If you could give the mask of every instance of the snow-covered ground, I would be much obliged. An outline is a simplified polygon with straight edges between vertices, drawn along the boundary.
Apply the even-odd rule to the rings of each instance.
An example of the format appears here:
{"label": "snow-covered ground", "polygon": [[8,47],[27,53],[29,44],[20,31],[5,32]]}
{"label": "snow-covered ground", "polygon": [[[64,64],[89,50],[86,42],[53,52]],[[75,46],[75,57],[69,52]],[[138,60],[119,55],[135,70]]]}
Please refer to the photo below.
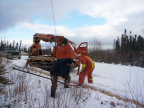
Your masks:
{"label": "snow-covered ground", "polygon": [[[22,56],[22,57],[19,61],[19,59],[10,60],[12,63],[7,64],[6,69],[10,73],[6,75],[16,84],[5,87],[8,92],[8,96],[5,102],[6,104],[19,103],[15,105],[11,105],[11,106],[21,108],[109,108],[113,107],[117,108],[130,107],[140,107],[130,102],[126,102],[118,99],[117,98],[113,96],[117,95],[125,99],[129,99],[137,101],[142,104],[144,104],[144,68],[137,67],[131,66],[127,66],[111,64],[99,63],[95,63],[95,68],[93,72],[93,84],[91,84],[87,83],[87,77],[85,80],[84,85],[87,85],[94,88],[98,89],[97,91],[87,88],[78,88],[72,87],[65,89],[63,88],[63,84],[59,83],[58,82],[58,86],[55,99],[51,98],[50,95],[51,81],[47,79],[42,78],[32,75],[21,72],[17,70],[13,70],[12,67],[15,65],[19,66],[24,67],[24,66],[26,62],[27,56]],[[71,71],[71,75],[72,81],[78,81],[77,68]],[[21,93],[16,92],[20,92],[20,90],[16,91],[16,87],[21,85],[21,81],[22,82],[23,89],[25,86],[25,90]],[[100,92],[99,91],[99,90],[108,92],[114,95],[112,96],[109,96]],[[0,106],[5,103],[3,99],[0,104]],[[15,96],[12,95],[12,93],[15,94]]]}

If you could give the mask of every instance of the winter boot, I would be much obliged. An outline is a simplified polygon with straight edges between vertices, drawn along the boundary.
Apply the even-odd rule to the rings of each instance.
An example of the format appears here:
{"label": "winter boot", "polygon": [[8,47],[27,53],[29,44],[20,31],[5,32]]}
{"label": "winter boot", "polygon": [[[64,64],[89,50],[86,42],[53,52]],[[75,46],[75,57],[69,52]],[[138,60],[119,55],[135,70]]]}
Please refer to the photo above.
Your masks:
{"label": "winter boot", "polygon": [[70,81],[69,80],[65,80],[64,87],[65,88],[69,88],[69,86],[68,85]]}

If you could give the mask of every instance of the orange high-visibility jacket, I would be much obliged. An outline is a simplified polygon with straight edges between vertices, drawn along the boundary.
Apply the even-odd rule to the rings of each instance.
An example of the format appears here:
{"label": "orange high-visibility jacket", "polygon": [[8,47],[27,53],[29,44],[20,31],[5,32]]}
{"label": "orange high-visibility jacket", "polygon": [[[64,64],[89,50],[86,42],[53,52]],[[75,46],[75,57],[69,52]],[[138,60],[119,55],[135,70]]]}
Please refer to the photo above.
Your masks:
{"label": "orange high-visibility jacket", "polygon": [[79,57],[79,59],[82,65],[82,69],[83,67],[85,72],[86,71],[90,69],[95,67],[94,64],[94,62],[87,56],[86,56],[83,55]]}

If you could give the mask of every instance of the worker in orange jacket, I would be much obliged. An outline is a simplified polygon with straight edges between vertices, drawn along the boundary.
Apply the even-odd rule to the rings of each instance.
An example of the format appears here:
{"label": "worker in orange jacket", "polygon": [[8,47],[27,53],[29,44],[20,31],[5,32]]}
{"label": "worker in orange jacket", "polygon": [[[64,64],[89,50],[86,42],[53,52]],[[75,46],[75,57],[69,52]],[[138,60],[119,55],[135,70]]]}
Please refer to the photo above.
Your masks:
{"label": "worker in orange jacket", "polygon": [[82,66],[82,69],[79,75],[79,81],[78,86],[81,86],[84,82],[85,77],[87,74],[88,79],[88,83],[93,83],[93,80],[92,73],[95,67],[95,65],[93,61],[87,56],[79,54],[78,53],[77,59],[81,62]]}

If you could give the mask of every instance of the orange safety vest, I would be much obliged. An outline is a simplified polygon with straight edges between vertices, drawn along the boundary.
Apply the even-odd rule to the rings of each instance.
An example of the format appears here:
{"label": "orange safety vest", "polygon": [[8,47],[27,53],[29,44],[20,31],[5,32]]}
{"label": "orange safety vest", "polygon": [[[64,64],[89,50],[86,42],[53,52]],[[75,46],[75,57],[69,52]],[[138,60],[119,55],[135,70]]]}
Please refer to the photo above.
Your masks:
{"label": "orange safety vest", "polygon": [[89,69],[96,67],[95,66],[94,61],[93,63],[93,59],[92,61],[88,56],[86,56],[83,55],[79,57],[79,59],[82,64],[82,68]]}

